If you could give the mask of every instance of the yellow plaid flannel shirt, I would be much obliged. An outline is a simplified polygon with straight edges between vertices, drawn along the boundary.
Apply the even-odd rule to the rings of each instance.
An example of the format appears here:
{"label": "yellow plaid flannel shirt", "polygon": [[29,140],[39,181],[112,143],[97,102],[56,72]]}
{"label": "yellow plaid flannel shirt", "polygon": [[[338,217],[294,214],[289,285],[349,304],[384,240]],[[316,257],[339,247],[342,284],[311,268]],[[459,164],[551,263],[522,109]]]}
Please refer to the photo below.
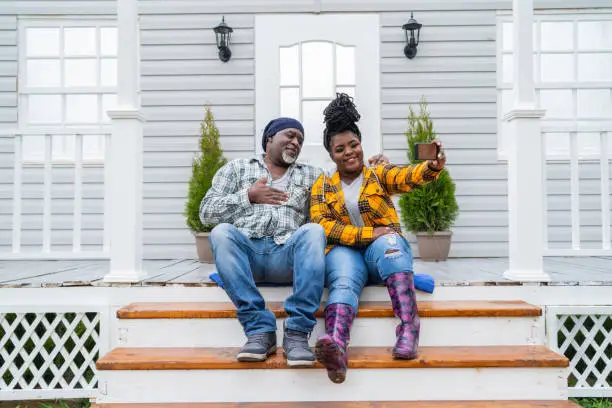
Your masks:
{"label": "yellow plaid flannel shirt", "polygon": [[326,253],[337,245],[364,247],[370,244],[373,240],[373,231],[375,227],[391,227],[401,235],[400,221],[392,201],[391,196],[395,194],[409,192],[419,185],[425,184],[438,178],[440,171],[433,170],[428,165],[428,161],[416,165],[400,166],[389,164],[372,168],[363,167],[363,182],[359,195],[358,205],[365,227],[359,227],[351,225],[349,214],[344,202],[339,173],[335,172],[331,178],[324,174],[320,176],[312,187],[310,205],[310,216],[312,221],[323,226],[327,237]]}

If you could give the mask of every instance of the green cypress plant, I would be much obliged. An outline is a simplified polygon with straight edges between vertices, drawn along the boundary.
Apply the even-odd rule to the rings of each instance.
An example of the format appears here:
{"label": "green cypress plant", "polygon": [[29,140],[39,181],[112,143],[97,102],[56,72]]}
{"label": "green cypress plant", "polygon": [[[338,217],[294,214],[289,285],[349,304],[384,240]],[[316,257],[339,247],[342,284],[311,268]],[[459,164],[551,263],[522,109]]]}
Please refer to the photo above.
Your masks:
{"label": "green cypress plant", "polygon": [[189,182],[188,195],[183,215],[186,217],[186,223],[190,230],[195,233],[211,231],[214,225],[202,225],[199,215],[200,203],[211,186],[214,175],[227,161],[222,152],[219,141],[219,132],[216,126],[213,114],[209,106],[205,106],[205,117],[200,127],[199,154],[192,160],[192,174]]}
{"label": "green cypress plant", "polygon": [[[426,232],[430,234],[440,231],[448,231],[458,216],[459,209],[455,196],[455,184],[450,175],[448,169],[444,169],[436,181],[418,187],[409,193],[404,194],[400,197],[401,219],[407,229],[413,233]],[[408,121],[408,128],[405,134],[408,145],[407,157],[410,164],[416,164],[422,162],[415,159],[414,143],[432,143],[437,137],[425,99],[421,100],[418,114],[410,106]]]}

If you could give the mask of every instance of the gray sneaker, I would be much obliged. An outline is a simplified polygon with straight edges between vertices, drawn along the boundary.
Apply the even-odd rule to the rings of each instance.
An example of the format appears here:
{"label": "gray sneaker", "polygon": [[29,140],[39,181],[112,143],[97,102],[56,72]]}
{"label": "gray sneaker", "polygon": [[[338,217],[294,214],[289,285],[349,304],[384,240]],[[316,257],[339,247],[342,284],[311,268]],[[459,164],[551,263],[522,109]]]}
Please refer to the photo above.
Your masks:
{"label": "gray sneaker", "polygon": [[287,360],[287,365],[292,367],[307,366],[313,366],[315,361],[315,356],[308,343],[309,334],[285,328],[283,340],[283,351]]}
{"label": "gray sneaker", "polygon": [[264,333],[257,333],[247,337],[247,341],[243,347],[242,347],[237,355],[237,360],[243,362],[258,362],[265,361],[268,357],[276,352],[277,344],[276,332],[266,332]]}

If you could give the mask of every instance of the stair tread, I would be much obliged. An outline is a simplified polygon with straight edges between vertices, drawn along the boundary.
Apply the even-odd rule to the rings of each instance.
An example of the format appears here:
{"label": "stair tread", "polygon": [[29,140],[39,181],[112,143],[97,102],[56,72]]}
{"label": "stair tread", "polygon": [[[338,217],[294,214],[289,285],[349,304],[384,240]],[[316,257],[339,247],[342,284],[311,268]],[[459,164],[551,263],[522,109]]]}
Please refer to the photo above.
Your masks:
{"label": "stair tread", "polygon": [[[544,346],[504,346],[420,347],[418,359],[412,360],[393,360],[390,347],[349,347],[349,367],[373,369],[379,368],[463,368],[486,367],[568,367],[568,359]],[[264,362],[238,362],[235,357],[239,348],[116,348],[97,361],[96,365],[99,370],[171,370],[194,369],[288,369],[281,350]],[[314,367],[322,368],[318,363]]]}
{"label": "stair tread", "polygon": [[579,408],[579,404],[566,400],[557,401],[537,400],[528,400],[524,401],[411,401],[347,402],[289,402],[217,403],[146,403],[130,404],[126,403],[108,404],[98,404],[91,408],[159,408],[163,407],[172,408]]}
{"label": "stair tread", "polygon": [[[528,317],[541,316],[541,308],[522,301],[418,301],[419,313],[420,317]],[[176,319],[199,318],[236,318],[236,310],[232,302],[149,302],[145,303],[133,303],[118,310],[117,317],[121,319]],[[359,304],[358,317],[394,317],[390,301],[365,301]],[[267,302],[267,307],[278,317],[287,317],[282,302]],[[323,305],[317,313],[318,318],[323,316]]]}

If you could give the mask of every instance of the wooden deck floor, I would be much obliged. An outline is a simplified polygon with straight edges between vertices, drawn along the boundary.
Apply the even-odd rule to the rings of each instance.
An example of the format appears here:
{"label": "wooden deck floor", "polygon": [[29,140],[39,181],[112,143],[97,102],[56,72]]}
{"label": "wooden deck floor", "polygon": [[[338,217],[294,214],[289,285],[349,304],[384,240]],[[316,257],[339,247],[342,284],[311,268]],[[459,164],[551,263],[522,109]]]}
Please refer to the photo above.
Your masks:
{"label": "wooden deck floor", "polygon": [[[0,263],[0,287],[71,287],[94,286],[116,286],[102,281],[109,270],[109,261],[6,261]],[[497,285],[521,285],[521,283],[507,280],[502,276],[508,265],[508,258],[454,258],[444,262],[423,262],[417,259],[414,266],[415,272],[429,274],[433,276],[438,286]],[[545,259],[544,270],[551,275],[552,282],[541,284],[554,285],[612,285],[612,257],[555,257]],[[210,286],[215,284],[208,278],[215,270],[214,265],[203,264],[191,259],[143,261],[148,276],[145,280],[131,285],[135,286]]]}

